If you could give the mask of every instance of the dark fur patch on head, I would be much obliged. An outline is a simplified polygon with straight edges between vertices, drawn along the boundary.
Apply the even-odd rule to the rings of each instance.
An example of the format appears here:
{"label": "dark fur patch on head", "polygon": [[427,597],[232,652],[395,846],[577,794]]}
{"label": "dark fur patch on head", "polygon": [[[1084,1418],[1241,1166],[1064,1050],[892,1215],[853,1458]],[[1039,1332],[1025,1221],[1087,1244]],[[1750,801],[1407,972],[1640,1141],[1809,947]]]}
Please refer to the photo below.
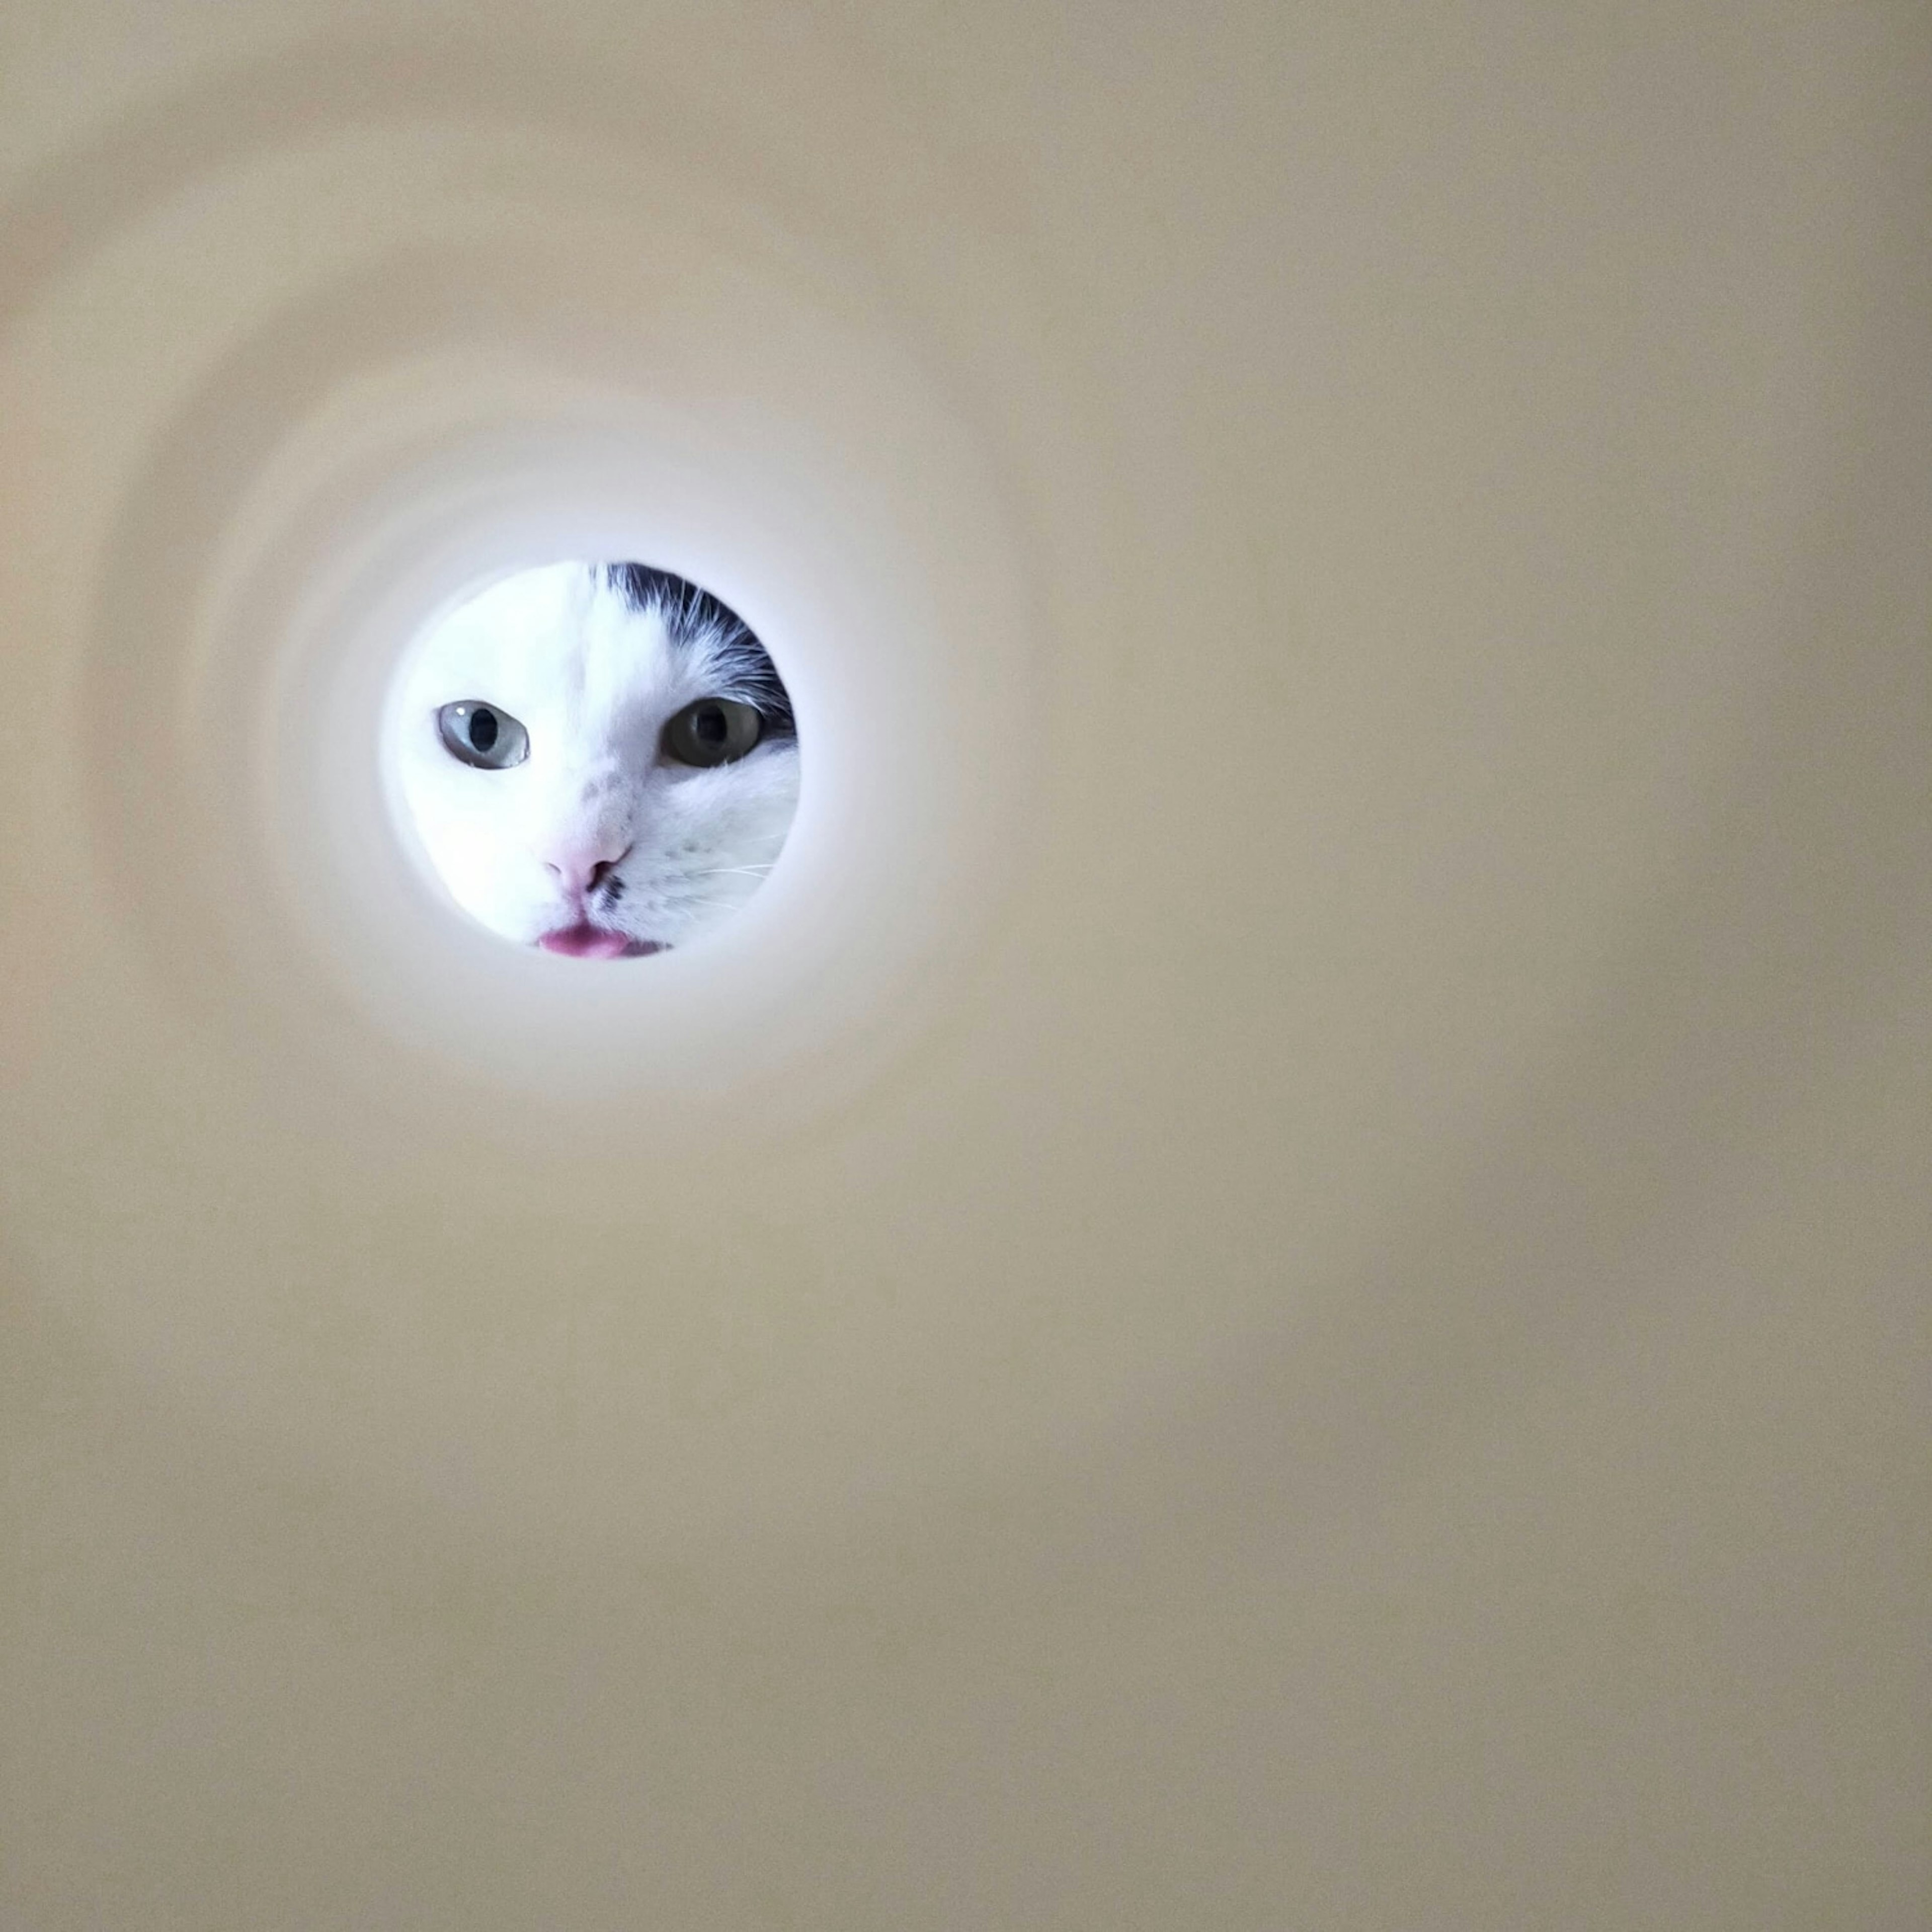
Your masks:
{"label": "dark fur patch on head", "polygon": [[660,614],[670,646],[683,651],[701,646],[721,666],[724,677],[716,694],[752,705],[763,718],[766,738],[795,736],[796,727],[789,695],[768,652],[743,620],[715,596],[674,574],[638,562],[609,563],[601,567],[606,585],[620,593],[631,608],[640,613],[654,610]]}

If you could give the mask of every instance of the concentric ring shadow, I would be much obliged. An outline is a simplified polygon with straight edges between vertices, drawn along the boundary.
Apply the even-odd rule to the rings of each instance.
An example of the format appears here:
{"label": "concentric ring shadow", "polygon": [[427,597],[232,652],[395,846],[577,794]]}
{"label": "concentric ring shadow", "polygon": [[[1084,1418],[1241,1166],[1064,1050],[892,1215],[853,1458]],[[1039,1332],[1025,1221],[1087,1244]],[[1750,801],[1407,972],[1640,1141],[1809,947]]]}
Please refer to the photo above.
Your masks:
{"label": "concentric ring shadow", "polygon": [[[986,857],[962,866],[964,770],[1019,770],[1032,706],[1016,604],[1002,591],[999,514],[946,480],[970,470],[970,440],[946,426],[922,430],[916,376],[875,344],[862,352],[884,431],[859,430],[842,454],[796,414],[747,396],[677,400],[678,376],[643,377],[635,342],[585,323],[580,290],[560,312],[515,256],[415,252],[383,260],[283,316],[212,372],[151,452],[110,544],[86,713],[94,741],[94,822],[119,902],[136,915],[177,993],[218,1027],[239,1017],[231,994],[209,1005],[202,962],[212,932],[246,938],[260,926],[237,882],[262,883],[256,818],[273,820],[292,852],[352,793],[356,824],[335,842],[336,870],[383,874],[382,906],[338,898],[332,910],[378,928],[408,920],[370,765],[386,664],[448,578],[412,585],[416,605],[386,608],[388,658],[353,644],[355,600],[383,602],[438,543],[473,570],[513,560],[478,548],[479,530],[530,547],[524,561],[584,548],[582,519],[599,514],[597,476],[616,502],[626,488],[622,436],[584,437],[584,420],[648,406],[631,432],[631,469],[658,468],[658,530],[675,530],[678,560],[728,588],[771,634],[835,782],[808,788],[800,826],[808,847],[818,820],[841,854],[812,893],[824,921],[843,916],[882,966],[905,936],[879,926],[882,902],[843,901],[867,839],[938,840],[910,862],[926,921],[952,926],[950,952],[993,882],[983,795],[970,808]],[[424,387],[440,362],[463,368],[451,414],[414,446],[392,439],[307,479],[294,499],[262,514],[250,496],[340,390],[382,378]],[[500,955],[454,941],[446,968],[478,998],[556,1001]],[[772,1004],[755,928],[785,903],[782,865],[738,951],[739,1024]],[[350,606],[297,621],[290,598],[348,553],[364,557]],[[256,1026],[300,982],[286,956],[254,962]],[[761,507],[704,484],[705,462],[729,448],[740,478],[759,477]],[[490,472],[523,463],[523,526],[506,529]],[[322,732],[332,762],[287,788],[307,752],[286,728],[292,706],[301,730]],[[768,307],[759,318],[760,380],[788,380]],[[849,989],[867,982],[832,934],[826,971]],[[538,498],[546,474],[580,520],[547,515]],[[569,1004],[608,1023],[617,1010],[578,986]],[[894,478],[908,461],[921,466],[922,494],[899,496]],[[853,1016],[873,1027],[884,1004],[876,980]],[[241,564],[218,556],[235,526],[250,529]],[[313,1000],[298,1031],[319,1044],[329,1031]],[[794,937],[783,949],[794,980],[813,956]],[[707,946],[706,975],[730,971],[729,951]],[[669,382],[670,415],[648,392]],[[677,984],[668,960],[651,988]],[[316,884],[313,852],[293,862]],[[800,622],[818,609],[808,650]],[[971,635],[970,654],[940,641]],[[823,382],[824,343],[809,364]]]}

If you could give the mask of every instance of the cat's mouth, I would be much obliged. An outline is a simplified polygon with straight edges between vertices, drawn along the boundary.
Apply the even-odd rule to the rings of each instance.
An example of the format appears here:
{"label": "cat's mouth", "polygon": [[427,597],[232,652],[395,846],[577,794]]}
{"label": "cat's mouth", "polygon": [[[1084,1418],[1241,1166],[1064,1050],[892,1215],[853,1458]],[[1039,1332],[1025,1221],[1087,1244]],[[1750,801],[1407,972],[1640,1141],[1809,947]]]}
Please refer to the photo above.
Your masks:
{"label": "cat's mouth", "polygon": [[540,936],[536,944],[548,951],[567,957],[602,959],[644,956],[665,949],[658,943],[637,938],[596,926],[586,920],[548,932]]}

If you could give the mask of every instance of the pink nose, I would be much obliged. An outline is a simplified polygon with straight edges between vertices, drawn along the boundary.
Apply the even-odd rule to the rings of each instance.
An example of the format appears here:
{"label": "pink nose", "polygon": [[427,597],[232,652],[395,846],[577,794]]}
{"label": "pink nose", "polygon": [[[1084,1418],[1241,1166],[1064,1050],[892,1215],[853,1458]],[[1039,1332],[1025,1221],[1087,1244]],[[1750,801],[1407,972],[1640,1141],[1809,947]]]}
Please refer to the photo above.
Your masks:
{"label": "pink nose", "polygon": [[631,850],[628,844],[616,848],[612,841],[597,844],[562,845],[554,849],[543,863],[569,892],[580,897],[596,892]]}

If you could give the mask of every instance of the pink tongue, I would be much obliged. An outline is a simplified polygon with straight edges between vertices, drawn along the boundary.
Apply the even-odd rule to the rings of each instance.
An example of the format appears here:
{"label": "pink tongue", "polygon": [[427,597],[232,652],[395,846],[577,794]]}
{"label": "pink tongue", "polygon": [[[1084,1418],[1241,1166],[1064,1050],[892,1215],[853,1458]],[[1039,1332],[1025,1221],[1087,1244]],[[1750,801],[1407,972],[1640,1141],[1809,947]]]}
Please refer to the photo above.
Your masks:
{"label": "pink tongue", "polygon": [[626,934],[601,928],[585,922],[545,933],[538,941],[543,948],[554,953],[575,958],[606,959],[622,956],[632,944]]}

